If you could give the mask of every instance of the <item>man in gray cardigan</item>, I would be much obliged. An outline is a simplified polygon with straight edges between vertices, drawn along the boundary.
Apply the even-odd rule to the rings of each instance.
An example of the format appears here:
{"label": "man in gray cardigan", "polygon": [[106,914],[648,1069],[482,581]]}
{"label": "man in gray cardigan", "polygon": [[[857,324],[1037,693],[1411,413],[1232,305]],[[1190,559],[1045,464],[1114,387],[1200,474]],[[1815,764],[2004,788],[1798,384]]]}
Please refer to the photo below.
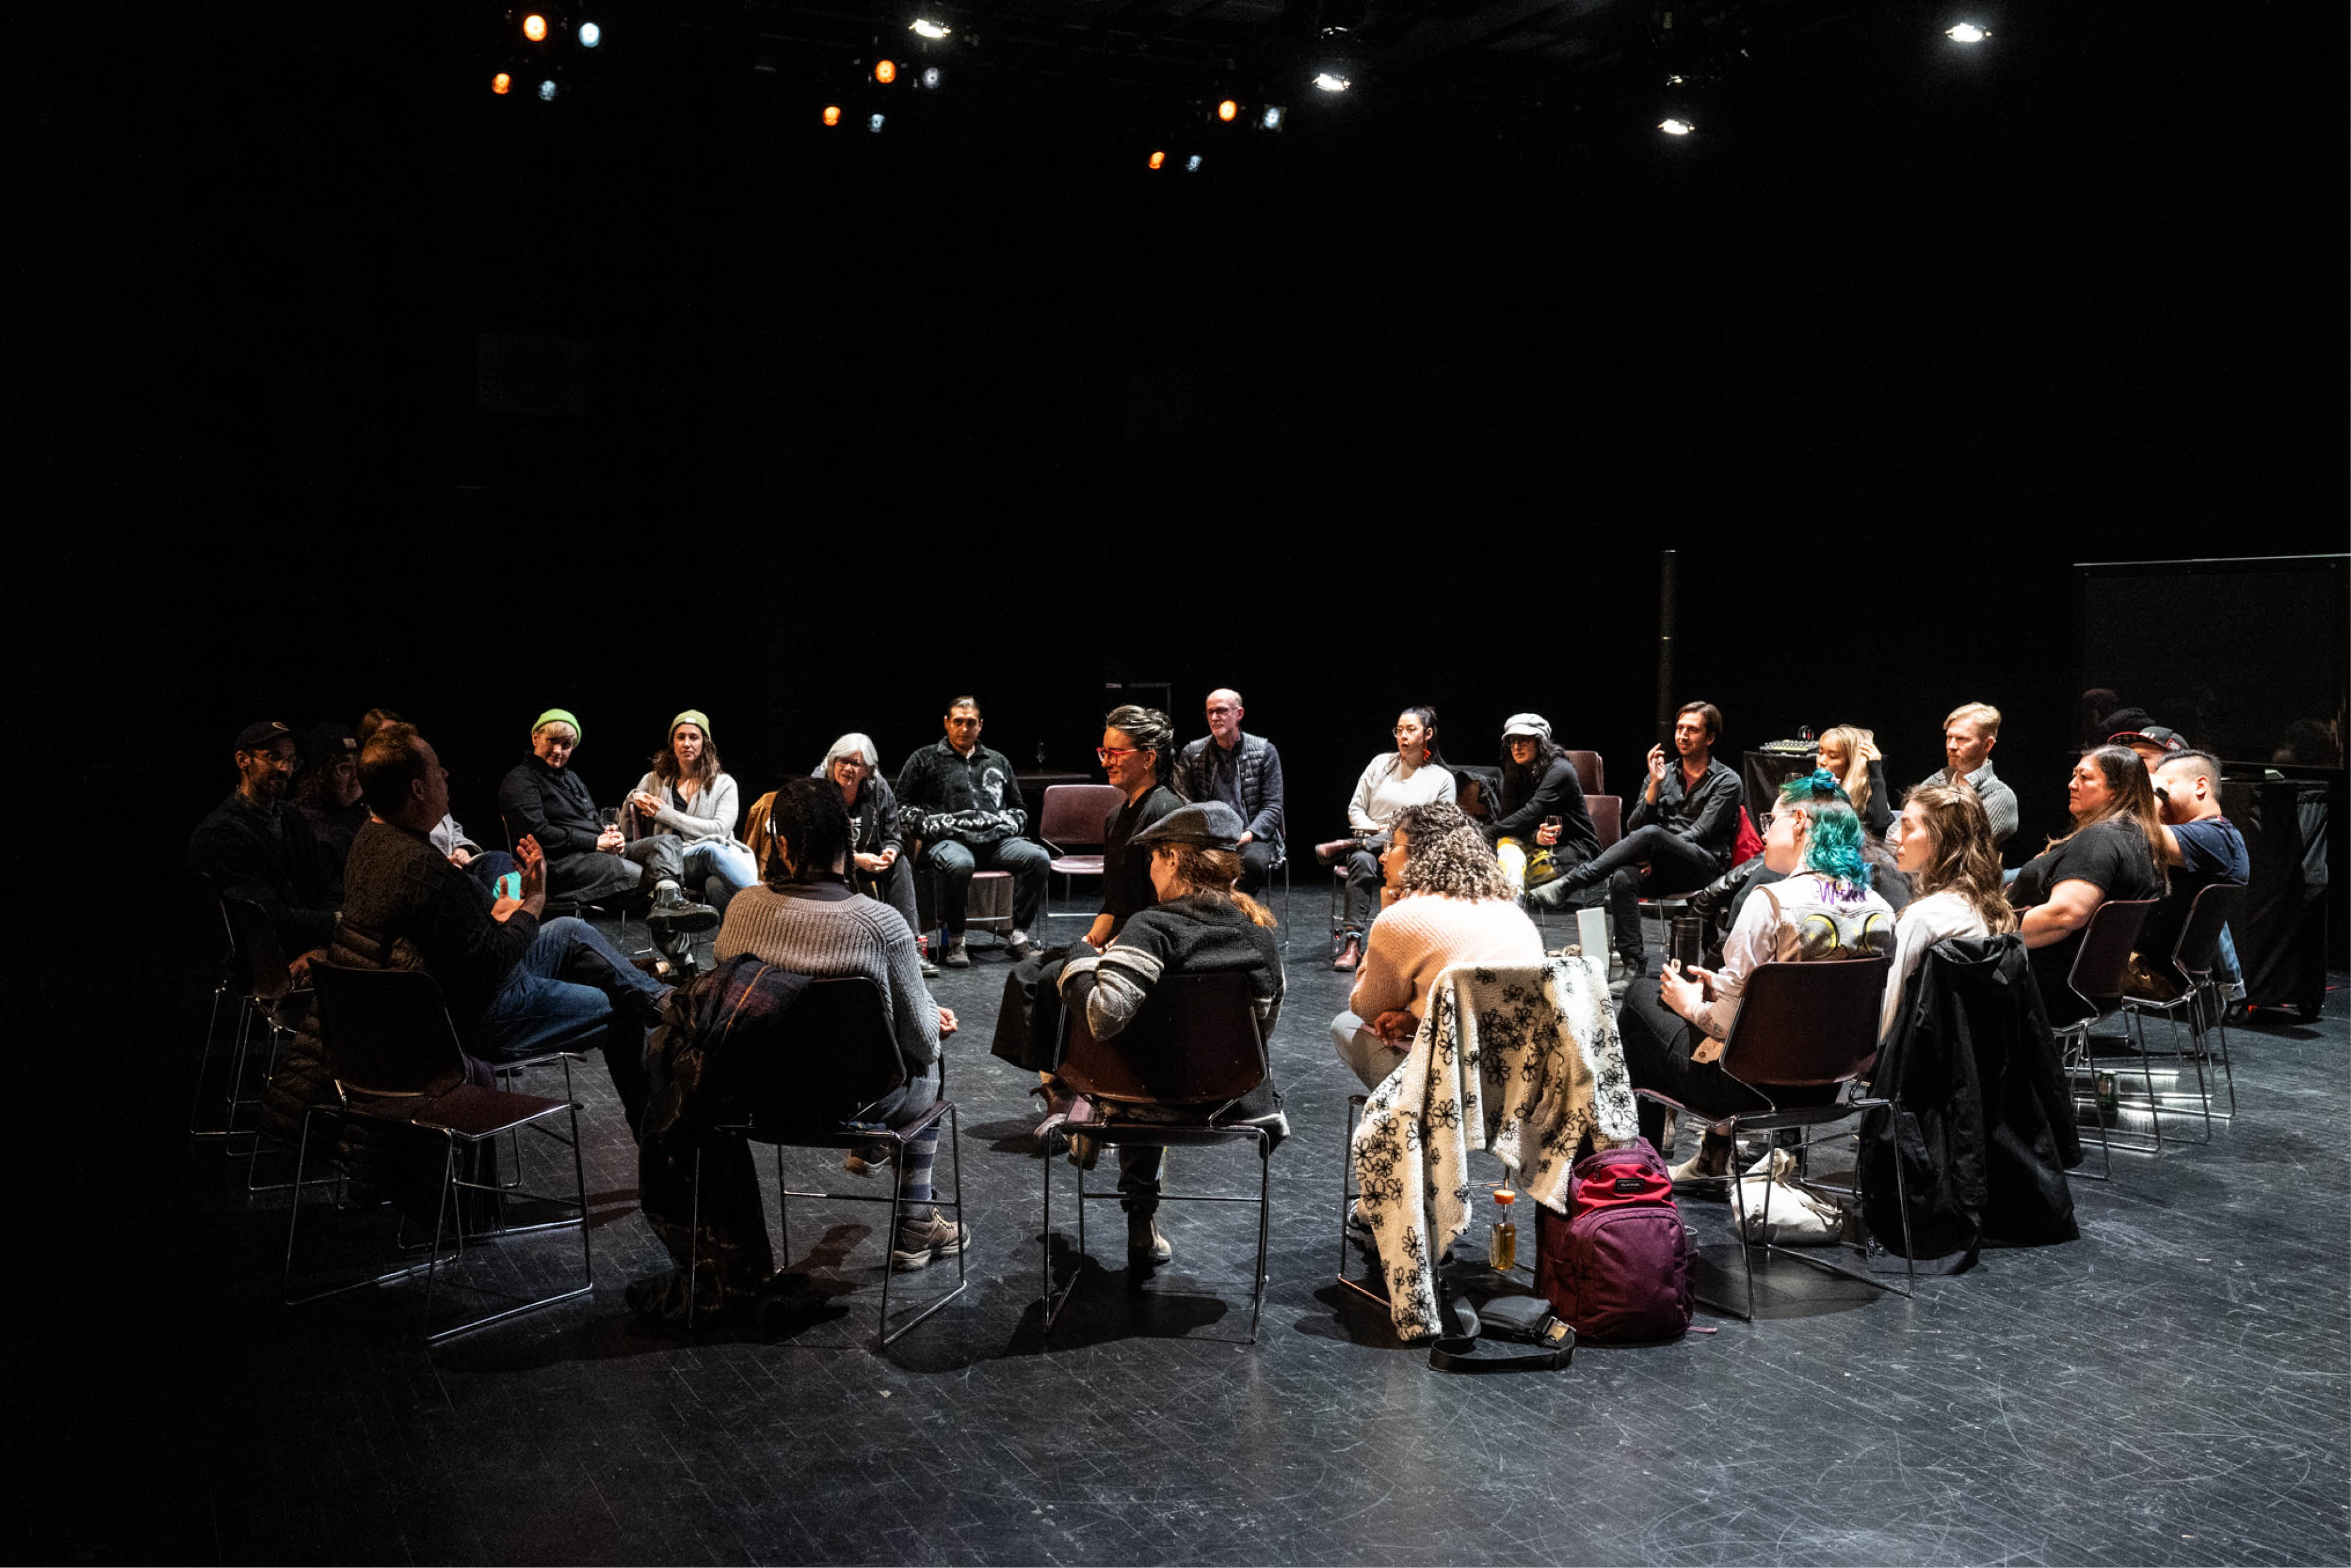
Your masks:
{"label": "man in gray cardigan", "polygon": [[1271,869],[1283,859],[1284,810],[1283,775],[1278,750],[1269,740],[1242,731],[1245,710],[1238,692],[1221,687],[1208,695],[1205,710],[1210,735],[1188,743],[1178,757],[1176,772],[1186,799],[1196,803],[1219,799],[1238,810],[1246,828],[1238,840],[1243,870],[1236,884],[1241,892],[1253,894],[1266,884]]}

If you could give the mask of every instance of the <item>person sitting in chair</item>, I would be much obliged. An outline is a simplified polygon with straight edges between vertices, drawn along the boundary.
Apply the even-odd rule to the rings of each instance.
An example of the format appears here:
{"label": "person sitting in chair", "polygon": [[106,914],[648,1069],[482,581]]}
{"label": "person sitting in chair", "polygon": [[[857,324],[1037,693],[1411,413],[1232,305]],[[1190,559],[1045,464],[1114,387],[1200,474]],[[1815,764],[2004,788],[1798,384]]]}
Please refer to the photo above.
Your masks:
{"label": "person sitting in chair", "polygon": [[1542,935],[1518,904],[1507,875],[1488,848],[1481,833],[1455,806],[1440,802],[1410,808],[1397,816],[1381,862],[1387,879],[1382,915],[1374,923],[1348,1007],[1331,1021],[1333,1049],[1367,1088],[1376,1087],[1405,1060],[1424,1015],[1428,995],[1446,968],[1461,963],[1537,964],[1543,960]]}
{"label": "person sitting in chair", "polygon": [[1009,759],[978,743],[985,721],[976,697],[967,695],[954,697],[944,718],[945,736],[939,742],[910,755],[894,786],[909,830],[924,840],[923,859],[932,868],[947,947],[941,960],[950,968],[967,968],[971,962],[966,942],[968,890],[976,871],[1003,871],[1013,877],[1013,925],[1007,947],[1015,961],[1028,956],[1032,947],[1029,933],[1045,905],[1050,855],[1042,845],[1021,836],[1030,820]]}
{"label": "person sitting in chair", "polygon": [[1323,863],[1346,865],[1343,928],[1332,968],[1353,972],[1360,960],[1363,938],[1374,913],[1373,903],[1381,883],[1380,856],[1387,846],[1387,831],[1400,812],[1414,805],[1454,801],[1458,786],[1437,747],[1437,711],[1423,704],[1401,710],[1394,727],[1395,749],[1374,757],[1361,775],[1347,810],[1352,838],[1318,845],[1317,855]]}
{"label": "person sitting in chair", "polygon": [[1539,868],[1532,888],[1542,887],[1598,853],[1597,835],[1575,767],[1553,739],[1550,724],[1540,714],[1516,714],[1506,721],[1502,740],[1499,799],[1482,830],[1514,891],[1529,891],[1529,863]]}
{"label": "person sitting in chair", "polygon": [[[1241,872],[1240,838],[1247,826],[1238,811],[1220,800],[1180,806],[1134,835],[1130,848],[1148,854],[1156,903],[1134,914],[1102,952],[1077,947],[1058,978],[1062,1008],[1082,1018],[1096,1040],[1113,1040],[1132,1023],[1160,982],[1180,975],[1236,972],[1247,974],[1260,1036],[1270,1038],[1279,1018],[1284,983],[1273,915],[1234,885]],[[1165,1149],[1151,1145],[1120,1145],[1120,1188],[1128,1228],[1127,1249],[1131,1269],[1146,1270],[1172,1259],[1174,1249],[1155,1225]],[[1277,1142],[1288,1130],[1270,1073],[1242,1101],[1235,1119],[1265,1124]],[[1148,1106],[1123,1109],[1122,1115],[1152,1120]]]}
{"label": "person sitting in chair", "polygon": [[1720,712],[1710,703],[1691,701],[1677,710],[1672,737],[1677,758],[1669,760],[1663,747],[1652,747],[1647,758],[1648,779],[1617,842],[1552,883],[1552,900],[1573,902],[1573,894],[1606,883],[1616,946],[1629,974],[1637,980],[1645,971],[1644,944],[1638,906],[1641,896],[1699,890],[1729,868],[1738,835],[1742,785],[1737,773],[1711,756],[1722,726]]}
{"label": "person sitting in chair", "polygon": [[[1862,856],[1863,827],[1833,775],[1821,770],[1783,786],[1764,842],[1766,862],[1786,879],[1759,890],[1742,911],[1725,943],[1723,964],[1715,971],[1670,964],[1656,988],[1633,984],[1619,1009],[1619,1027],[1626,1066],[1634,1087],[1656,1089],[1703,1115],[1724,1116],[1772,1103],[1723,1071],[1719,1060],[1731,1032],[1749,972],[1764,962],[1812,961],[1891,955],[1896,942],[1895,912],[1869,887],[1871,873]],[[1698,1153],[1673,1173],[1677,1180],[1728,1175],[1733,1150],[1729,1132],[1709,1128]],[[1641,1134],[1654,1145],[1663,1145],[1665,1107],[1644,1097],[1637,1103]],[[1837,1086],[1773,1091],[1782,1105],[1825,1103]]]}
{"label": "person sitting in chair", "polygon": [[[2223,814],[2219,797],[2221,765],[2210,752],[2182,748],[2147,761],[2160,812],[2163,857],[2168,870],[2167,893],[2142,926],[2130,977],[2129,994],[2153,1000],[2168,1000],[2181,994],[2187,980],[2171,965],[2172,955],[2197,894],[2215,883],[2242,885],[2250,880],[2250,855],[2242,832]],[[2217,977],[2224,986],[2236,978],[2235,954],[2224,925],[2216,961]]]}
{"label": "person sitting in chair", "polygon": [[1243,699],[1236,690],[1219,687],[1206,698],[1206,718],[1211,733],[1183,747],[1176,768],[1179,791],[1189,800],[1223,800],[1241,813],[1247,825],[1239,839],[1243,870],[1236,886],[1252,895],[1267,883],[1271,870],[1283,857],[1284,797],[1282,766],[1277,747],[1261,736],[1243,732]]}
{"label": "person sitting in chair", "polygon": [[706,715],[690,708],[674,717],[666,743],[627,800],[638,823],[633,835],[641,839],[673,834],[681,841],[680,862],[686,885],[699,889],[714,879],[729,895],[755,884],[759,874],[750,850],[734,835],[740,809],[736,781],[720,762]]}
{"label": "person sitting in chair", "polygon": [[[854,891],[847,880],[854,828],[838,785],[814,778],[792,778],[775,791],[767,823],[770,844],[762,883],[731,898],[713,951],[718,965],[746,953],[794,973],[811,977],[865,976],[882,994],[908,1082],[873,1113],[884,1125],[904,1126],[932,1107],[941,1092],[941,1044],[957,1027],[954,1012],[936,1004],[923,981],[913,933],[895,909]],[[913,1271],[966,1249],[970,1228],[930,1207],[940,1124],[935,1123],[906,1146],[904,1166],[896,1175],[904,1213],[891,1257],[893,1270]],[[862,1176],[886,1167],[892,1145],[879,1142],[847,1156],[843,1168]]]}
{"label": "person sitting in chair", "polygon": [[2049,1020],[2057,1028],[2089,1018],[2092,1009],[2069,984],[2070,972],[2093,915],[2106,901],[2136,901],[2158,899],[2166,889],[2164,825],[2143,762],[2134,752],[2121,746],[2098,747],[2077,761],[2068,784],[2068,798],[2074,831],[2052,841],[2020,871],[2008,888]]}
{"label": "person sitting in chair", "polygon": [[1934,944],[1949,938],[1977,938],[2013,931],[2017,921],[2003,894],[2000,860],[1980,795],[1963,782],[1918,784],[1908,792],[1902,813],[1892,821],[1889,841],[1898,870],[1909,878],[1914,896],[1897,914],[1896,944],[1881,1015],[1880,1039],[1889,1038],[1900,1020],[1907,986]]}

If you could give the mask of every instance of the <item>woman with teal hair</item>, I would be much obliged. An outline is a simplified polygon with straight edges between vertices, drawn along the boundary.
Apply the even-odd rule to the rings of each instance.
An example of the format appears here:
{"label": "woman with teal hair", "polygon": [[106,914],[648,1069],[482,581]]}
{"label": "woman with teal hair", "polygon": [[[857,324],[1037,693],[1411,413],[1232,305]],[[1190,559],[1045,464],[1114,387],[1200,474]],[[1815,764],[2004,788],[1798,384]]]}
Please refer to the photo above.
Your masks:
{"label": "woman with teal hair", "polygon": [[[1865,831],[1835,776],[1821,769],[1783,788],[1764,841],[1764,862],[1785,879],[1760,888],[1741,911],[1724,944],[1722,965],[1712,971],[1670,964],[1655,988],[1637,981],[1628,989],[1618,1017],[1625,1060],[1635,1088],[1653,1088],[1706,1116],[1767,1108],[1763,1098],[1722,1071],[1719,1062],[1750,972],[1761,962],[1831,960],[1892,954],[1896,919],[1887,902],[1871,889],[1872,871],[1863,857]],[[1732,1151],[1729,1132],[1709,1128],[1698,1155],[1675,1170],[1676,1179],[1728,1175]],[[1664,1108],[1646,1099],[1638,1102],[1642,1133],[1655,1145],[1663,1141]],[[1782,1106],[1819,1102],[1836,1092],[1834,1085],[1813,1090],[1775,1089],[1773,1100]]]}

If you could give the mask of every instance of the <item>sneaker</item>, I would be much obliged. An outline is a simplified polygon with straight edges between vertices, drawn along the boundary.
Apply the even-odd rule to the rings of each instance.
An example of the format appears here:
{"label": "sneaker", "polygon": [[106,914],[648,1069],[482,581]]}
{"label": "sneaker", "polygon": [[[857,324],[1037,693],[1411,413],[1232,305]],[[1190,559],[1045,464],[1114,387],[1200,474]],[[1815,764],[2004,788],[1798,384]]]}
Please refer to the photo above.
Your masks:
{"label": "sneaker", "polygon": [[1016,930],[1009,935],[1008,953],[1016,961],[1027,958],[1036,951],[1035,945],[1025,931]]}
{"label": "sneaker", "polygon": [[1729,1177],[1735,1150],[1730,1140],[1709,1130],[1702,1140],[1699,1150],[1689,1160],[1670,1168],[1669,1176],[1676,1184],[1702,1181],[1719,1181]]}
{"label": "sneaker", "polygon": [[1130,1215],[1127,1219],[1127,1252],[1131,1267],[1150,1268],[1169,1262],[1173,1256],[1172,1246],[1159,1230],[1154,1215]]}
{"label": "sneaker", "polygon": [[1333,971],[1351,972],[1356,969],[1360,956],[1360,944],[1358,938],[1351,935],[1345,940],[1343,948],[1331,964]]}
{"label": "sneaker", "polygon": [[965,937],[958,936],[950,939],[944,960],[946,967],[963,969],[970,967],[971,962]]}
{"label": "sneaker", "polygon": [[940,973],[938,966],[933,962],[926,953],[918,954],[918,964],[922,976],[926,978],[936,977]]}
{"label": "sneaker", "polygon": [[878,1142],[860,1150],[852,1150],[844,1155],[843,1169],[850,1174],[865,1176],[887,1170],[892,1163],[894,1146],[888,1143]]}
{"label": "sneaker", "polygon": [[924,1221],[902,1224],[892,1256],[892,1268],[897,1271],[910,1271],[925,1268],[934,1259],[956,1255],[967,1249],[970,1238],[968,1228],[940,1215],[934,1208]]}

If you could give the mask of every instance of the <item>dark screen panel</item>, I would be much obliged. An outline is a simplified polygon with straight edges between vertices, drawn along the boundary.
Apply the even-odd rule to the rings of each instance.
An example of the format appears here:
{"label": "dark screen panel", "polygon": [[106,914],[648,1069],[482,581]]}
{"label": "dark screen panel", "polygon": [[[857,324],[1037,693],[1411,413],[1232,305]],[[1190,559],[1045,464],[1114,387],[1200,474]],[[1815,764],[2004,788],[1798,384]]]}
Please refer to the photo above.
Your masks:
{"label": "dark screen panel", "polygon": [[2347,556],[2321,556],[2257,559],[2081,564],[2080,675],[2082,742],[2092,745],[2111,732],[2107,711],[2138,709],[2231,763],[2342,768],[2346,696],[2351,696],[2351,608],[2346,608]]}

